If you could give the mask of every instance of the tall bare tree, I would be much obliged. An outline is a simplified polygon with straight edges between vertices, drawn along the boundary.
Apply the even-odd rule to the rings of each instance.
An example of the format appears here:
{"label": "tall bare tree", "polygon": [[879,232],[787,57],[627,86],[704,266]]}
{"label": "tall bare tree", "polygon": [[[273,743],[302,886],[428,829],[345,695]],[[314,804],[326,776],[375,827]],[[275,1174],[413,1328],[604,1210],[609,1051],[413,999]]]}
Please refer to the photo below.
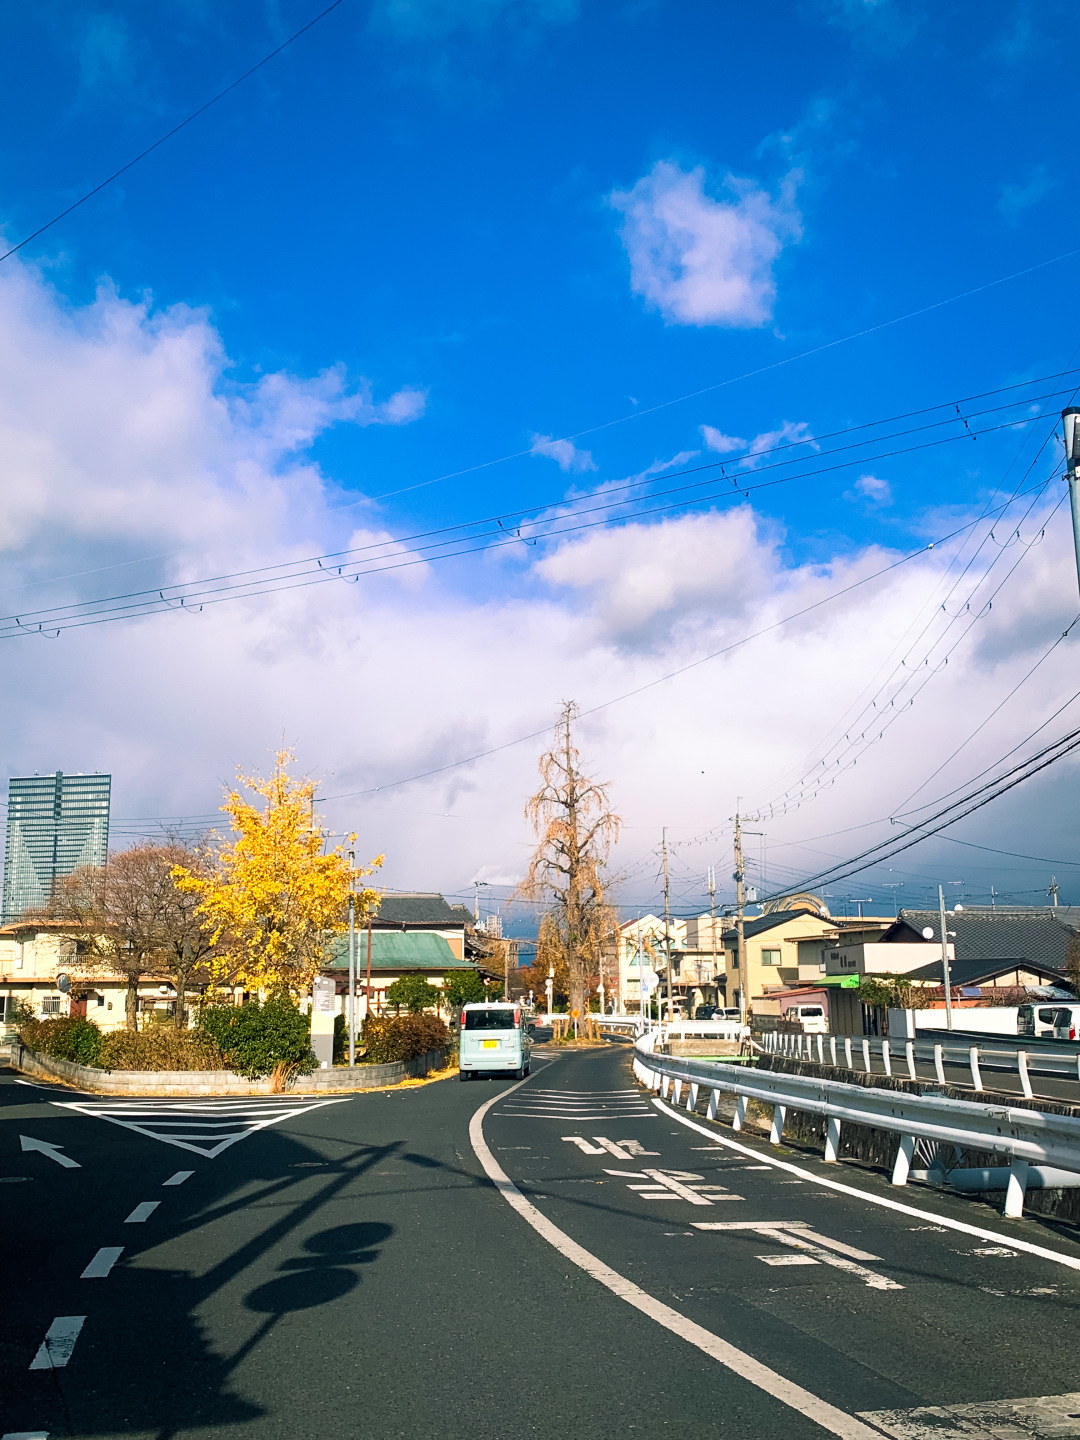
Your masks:
{"label": "tall bare tree", "polygon": [[161,844],[142,842],[110,857],[106,867],[80,867],[57,883],[50,915],[71,925],[78,940],[78,966],[91,972],[116,974],[126,978],[125,1023],[128,1030],[137,1030],[138,986],[145,978],[171,979],[177,994],[175,1025],[184,1024],[185,992],[193,974],[209,955],[211,938],[204,920],[197,914],[198,896],[182,893],[173,880],[174,867],[202,863],[192,851],[178,841]]}
{"label": "tall bare tree", "polygon": [[609,809],[608,786],[585,775],[572,733],[579,713],[575,702],[565,702],[554,731],[552,747],[539,758],[540,788],[527,802],[525,810],[539,841],[518,894],[531,901],[549,901],[548,924],[542,927],[545,955],[561,955],[565,962],[570,1008],[585,1013],[586,978],[594,968],[598,948],[614,926],[614,912],[606,897],[603,873],[611,845],[617,838],[621,819]]}

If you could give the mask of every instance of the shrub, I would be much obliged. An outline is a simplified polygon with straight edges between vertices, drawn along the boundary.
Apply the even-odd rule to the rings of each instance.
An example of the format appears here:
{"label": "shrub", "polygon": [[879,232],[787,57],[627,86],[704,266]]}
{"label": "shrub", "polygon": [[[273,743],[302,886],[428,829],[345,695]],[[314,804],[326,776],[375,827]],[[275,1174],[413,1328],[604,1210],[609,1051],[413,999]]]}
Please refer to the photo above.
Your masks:
{"label": "shrub", "polygon": [[280,1065],[301,1074],[309,1074],[316,1068],[316,1059],[311,1049],[309,1020],[285,994],[270,997],[263,1005],[255,1000],[241,1006],[205,1007],[199,1021],[199,1031],[217,1042],[229,1068],[248,1079],[270,1075]]}
{"label": "shrub", "polygon": [[451,972],[444,976],[443,985],[443,993],[446,1003],[459,1010],[463,1005],[482,1001],[485,997],[484,979],[476,969]]}
{"label": "shrub", "polygon": [[364,1063],[375,1064],[403,1061],[422,1055],[432,1050],[447,1048],[450,1037],[446,1025],[437,1017],[425,1014],[389,1017],[369,1017],[363,1025],[363,1043],[366,1048]]}
{"label": "shrub", "polygon": [[225,1068],[221,1049],[211,1037],[196,1031],[178,1031],[171,1027],[155,1025],[138,1032],[123,1030],[112,1032],[103,1037],[100,1062],[106,1069],[124,1071],[205,1071]]}
{"label": "shrub", "polygon": [[51,1057],[90,1066],[98,1066],[104,1037],[95,1022],[82,1017],[72,1016],[45,1020],[31,1019],[21,1024],[19,1034],[21,1042],[32,1050]]}
{"label": "shrub", "polygon": [[390,985],[385,994],[385,1001],[397,1011],[404,1009],[412,1014],[418,1014],[428,1009],[437,1009],[442,998],[440,991],[429,983],[426,976],[415,971],[401,976]]}

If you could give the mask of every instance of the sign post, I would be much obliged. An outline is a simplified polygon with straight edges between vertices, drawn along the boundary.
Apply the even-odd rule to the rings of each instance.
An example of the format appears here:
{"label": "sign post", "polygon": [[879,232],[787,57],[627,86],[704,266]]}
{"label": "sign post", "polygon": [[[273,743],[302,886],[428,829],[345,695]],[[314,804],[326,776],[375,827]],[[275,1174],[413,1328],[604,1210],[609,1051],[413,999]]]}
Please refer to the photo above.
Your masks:
{"label": "sign post", "polygon": [[320,1068],[331,1068],[333,1063],[333,1050],[336,988],[334,980],[330,977],[316,976],[312,987],[311,1044]]}

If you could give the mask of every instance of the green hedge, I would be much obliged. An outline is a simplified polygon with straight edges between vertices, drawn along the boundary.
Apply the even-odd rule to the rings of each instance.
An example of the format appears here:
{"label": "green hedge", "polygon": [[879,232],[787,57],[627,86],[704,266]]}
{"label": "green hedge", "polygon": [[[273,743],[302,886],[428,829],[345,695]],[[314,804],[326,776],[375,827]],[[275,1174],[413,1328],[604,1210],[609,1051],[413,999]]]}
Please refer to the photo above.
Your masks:
{"label": "green hedge", "polygon": [[171,1027],[156,1025],[139,1032],[124,1030],[111,1032],[103,1037],[99,1064],[110,1071],[209,1071],[225,1069],[221,1049],[212,1038],[196,1031],[177,1031]]}
{"label": "green hedge", "polygon": [[270,1075],[279,1065],[305,1075],[316,1069],[316,1060],[311,1048],[309,1020],[286,995],[272,996],[262,1005],[256,999],[240,1006],[217,1006],[204,1009],[198,1023],[198,1032],[213,1039],[219,1047],[228,1068],[249,1079]]}
{"label": "green hedge", "polygon": [[94,1022],[82,1017],[72,1016],[45,1020],[32,1019],[20,1025],[19,1038],[27,1048],[44,1055],[89,1066],[99,1066],[102,1047],[105,1037]]}
{"label": "green hedge", "polygon": [[450,1039],[449,1032],[443,1021],[430,1014],[409,1014],[401,1016],[368,1017],[363,1027],[362,1043],[365,1048],[363,1062],[369,1064],[389,1063],[411,1059],[433,1050],[447,1048]]}

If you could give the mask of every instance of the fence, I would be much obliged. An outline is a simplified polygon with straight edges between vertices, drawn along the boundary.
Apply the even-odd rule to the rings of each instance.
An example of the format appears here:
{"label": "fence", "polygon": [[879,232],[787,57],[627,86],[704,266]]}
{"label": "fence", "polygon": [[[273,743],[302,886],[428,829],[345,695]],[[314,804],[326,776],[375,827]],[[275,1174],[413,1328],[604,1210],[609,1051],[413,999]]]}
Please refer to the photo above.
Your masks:
{"label": "fence", "polygon": [[[1041,1049],[1025,1050],[1006,1045],[977,1045],[964,1042],[913,1040],[892,1041],[868,1037],[765,1032],[758,1041],[763,1052],[890,1076],[897,1073],[912,1080],[928,1078],[917,1073],[917,1063],[933,1068],[935,1082],[945,1084],[944,1065],[968,1069],[973,1090],[984,1091],[983,1071],[1017,1074],[1023,1096],[1033,1099],[1032,1074],[1080,1083],[1080,1052],[1055,1053]],[[873,1060],[880,1060],[881,1071],[874,1071]]]}
{"label": "fence", "polygon": [[900,1140],[891,1180],[896,1186],[907,1183],[916,1141],[1007,1155],[1011,1161],[1006,1186],[1005,1215],[1014,1218],[1021,1215],[1030,1164],[1080,1173],[1080,1118],[930,1095],[919,1095],[785,1073],[742,1069],[735,1065],[655,1054],[652,1035],[645,1035],[635,1045],[634,1073],[639,1080],[678,1106],[686,1089],[686,1110],[695,1110],[702,1090],[709,1094],[707,1118],[715,1120],[720,1095],[735,1095],[734,1129],[742,1129],[750,1099],[772,1106],[771,1144],[780,1144],[787,1110],[820,1115],[826,1119],[825,1162],[837,1161],[842,1124],[852,1123],[897,1133]]}

